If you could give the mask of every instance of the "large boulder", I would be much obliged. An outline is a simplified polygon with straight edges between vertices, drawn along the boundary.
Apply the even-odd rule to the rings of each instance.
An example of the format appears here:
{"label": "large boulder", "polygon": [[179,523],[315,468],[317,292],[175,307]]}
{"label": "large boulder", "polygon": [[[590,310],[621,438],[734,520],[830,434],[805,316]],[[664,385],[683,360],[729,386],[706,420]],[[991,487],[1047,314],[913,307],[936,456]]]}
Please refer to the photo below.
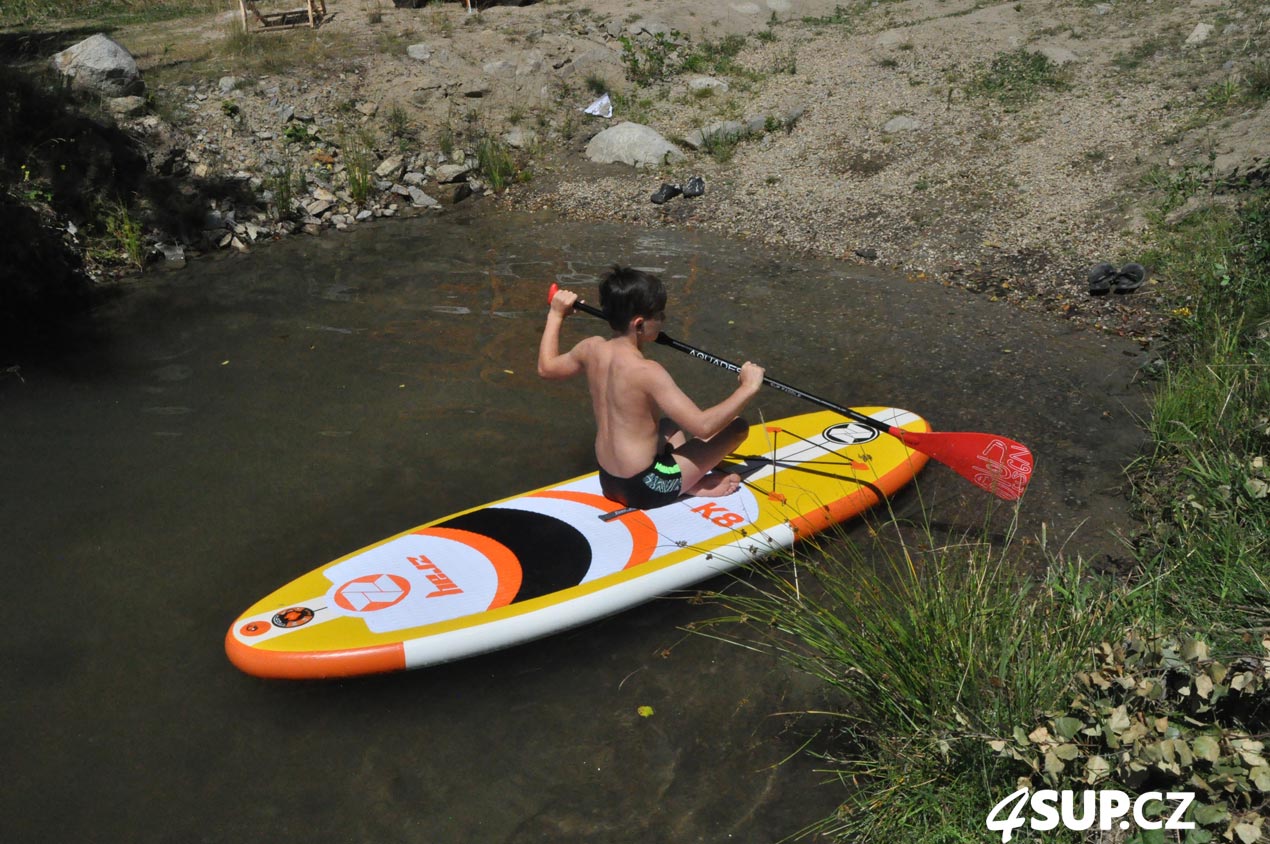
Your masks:
{"label": "large boulder", "polygon": [[136,61],[126,49],[109,37],[98,33],[52,56],[53,67],[69,79],[73,87],[97,92],[107,97],[121,97],[143,94],[144,86]]}
{"label": "large boulder", "polygon": [[625,122],[600,132],[587,145],[586,154],[589,159],[598,163],[623,163],[636,167],[655,167],[680,161],[685,158],[685,154],[655,130],[647,126],[630,122]]}

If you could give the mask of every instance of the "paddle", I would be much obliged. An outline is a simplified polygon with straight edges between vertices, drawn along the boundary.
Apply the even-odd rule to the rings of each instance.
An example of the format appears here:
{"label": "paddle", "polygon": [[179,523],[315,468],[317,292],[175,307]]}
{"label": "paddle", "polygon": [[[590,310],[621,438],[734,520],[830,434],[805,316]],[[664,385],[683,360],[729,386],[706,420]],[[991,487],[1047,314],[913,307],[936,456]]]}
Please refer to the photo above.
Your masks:
{"label": "paddle", "polygon": [[[958,432],[912,432],[879,421],[851,409],[765,376],[764,383],[776,389],[840,414],[872,429],[898,438],[909,448],[944,464],[976,485],[1004,500],[1013,501],[1021,497],[1031,477],[1033,469],[1033,455],[1027,447],[1015,441],[994,434]],[[739,372],[741,366],[673,338],[662,332],[655,342],[733,372]],[[603,311],[578,300],[573,308],[603,319]],[[553,299],[559,289],[558,284],[552,284],[549,291],[548,303]]]}

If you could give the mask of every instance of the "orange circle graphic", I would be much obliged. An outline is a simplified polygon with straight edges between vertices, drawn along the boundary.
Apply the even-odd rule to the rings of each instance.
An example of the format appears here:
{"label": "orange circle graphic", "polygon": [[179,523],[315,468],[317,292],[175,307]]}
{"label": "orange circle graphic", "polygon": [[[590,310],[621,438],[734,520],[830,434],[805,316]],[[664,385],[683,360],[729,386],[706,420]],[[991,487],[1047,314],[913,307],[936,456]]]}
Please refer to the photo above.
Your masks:
{"label": "orange circle graphic", "polygon": [[357,578],[344,584],[335,593],[334,600],[336,604],[347,611],[362,613],[377,611],[393,606],[401,601],[409,594],[411,587],[407,579],[398,575],[386,574],[372,574]]}
{"label": "orange circle graphic", "polygon": [[272,627],[271,623],[259,621],[251,621],[239,628],[239,633],[244,636],[252,637],[261,635],[269,631]]}

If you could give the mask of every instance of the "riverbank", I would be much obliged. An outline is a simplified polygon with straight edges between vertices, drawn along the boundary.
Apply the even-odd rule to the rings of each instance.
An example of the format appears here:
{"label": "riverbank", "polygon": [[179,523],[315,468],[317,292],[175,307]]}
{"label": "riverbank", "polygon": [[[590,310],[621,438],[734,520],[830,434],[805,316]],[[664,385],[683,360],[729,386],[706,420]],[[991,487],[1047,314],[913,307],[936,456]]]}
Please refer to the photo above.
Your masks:
{"label": "riverbank", "polygon": [[[1178,216],[1203,203],[1218,185],[1265,177],[1268,125],[1264,95],[1245,95],[1256,75],[1265,15],[1250,1],[1221,5],[1169,2],[1003,4],[921,1],[882,4],[766,3],[648,4],[637,12],[611,0],[492,7],[471,15],[458,3],[410,9],[354,0],[331,3],[322,27],[243,35],[236,13],[207,13],[103,27],[134,54],[149,91],[144,109],[115,118],[161,168],[194,190],[202,215],[175,233],[154,204],[131,207],[138,241],[115,251],[134,264],[217,249],[247,249],[272,238],[404,213],[426,213],[485,194],[512,208],[549,207],[577,218],[698,227],[766,243],[793,254],[814,253],[903,271],[916,282],[954,285],[1151,344],[1168,320],[1160,305],[1171,279],[1154,272],[1132,296],[1090,297],[1085,274],[1095,263],[1141,261],[1153,237],[1153,208]],[[674,166],[641,169],[589,162],[585,145],[596,133],[624,119],[652,127],[689,154]],[[92,24],[44,30],[38,24],[3,32],[33,66]],[[794,118],[721,138],[695,152],[682,140],[701,128],[775,112]],[[705,178],[705,195],[656,205],[649,198],[663,182],[682,184],[693,174]],[[583,114],[582,108],[606,91],[616,106],[609,119]]]}

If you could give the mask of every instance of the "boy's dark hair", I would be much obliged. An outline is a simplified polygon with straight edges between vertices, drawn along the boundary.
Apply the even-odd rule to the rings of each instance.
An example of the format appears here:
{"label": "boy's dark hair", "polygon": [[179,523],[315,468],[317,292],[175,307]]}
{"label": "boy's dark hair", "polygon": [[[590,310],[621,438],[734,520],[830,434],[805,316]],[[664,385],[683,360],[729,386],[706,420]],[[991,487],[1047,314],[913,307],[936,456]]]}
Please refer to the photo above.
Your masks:
{"label": "boy's dark hair", "polygon": [[663,284],[658,276],[629,267],[614,265],[601,281],[600,292],[601,308],[607,321],[615,331],[626,332],[632,319],[638,317],[651,318],[665,309],[667,295]]}

